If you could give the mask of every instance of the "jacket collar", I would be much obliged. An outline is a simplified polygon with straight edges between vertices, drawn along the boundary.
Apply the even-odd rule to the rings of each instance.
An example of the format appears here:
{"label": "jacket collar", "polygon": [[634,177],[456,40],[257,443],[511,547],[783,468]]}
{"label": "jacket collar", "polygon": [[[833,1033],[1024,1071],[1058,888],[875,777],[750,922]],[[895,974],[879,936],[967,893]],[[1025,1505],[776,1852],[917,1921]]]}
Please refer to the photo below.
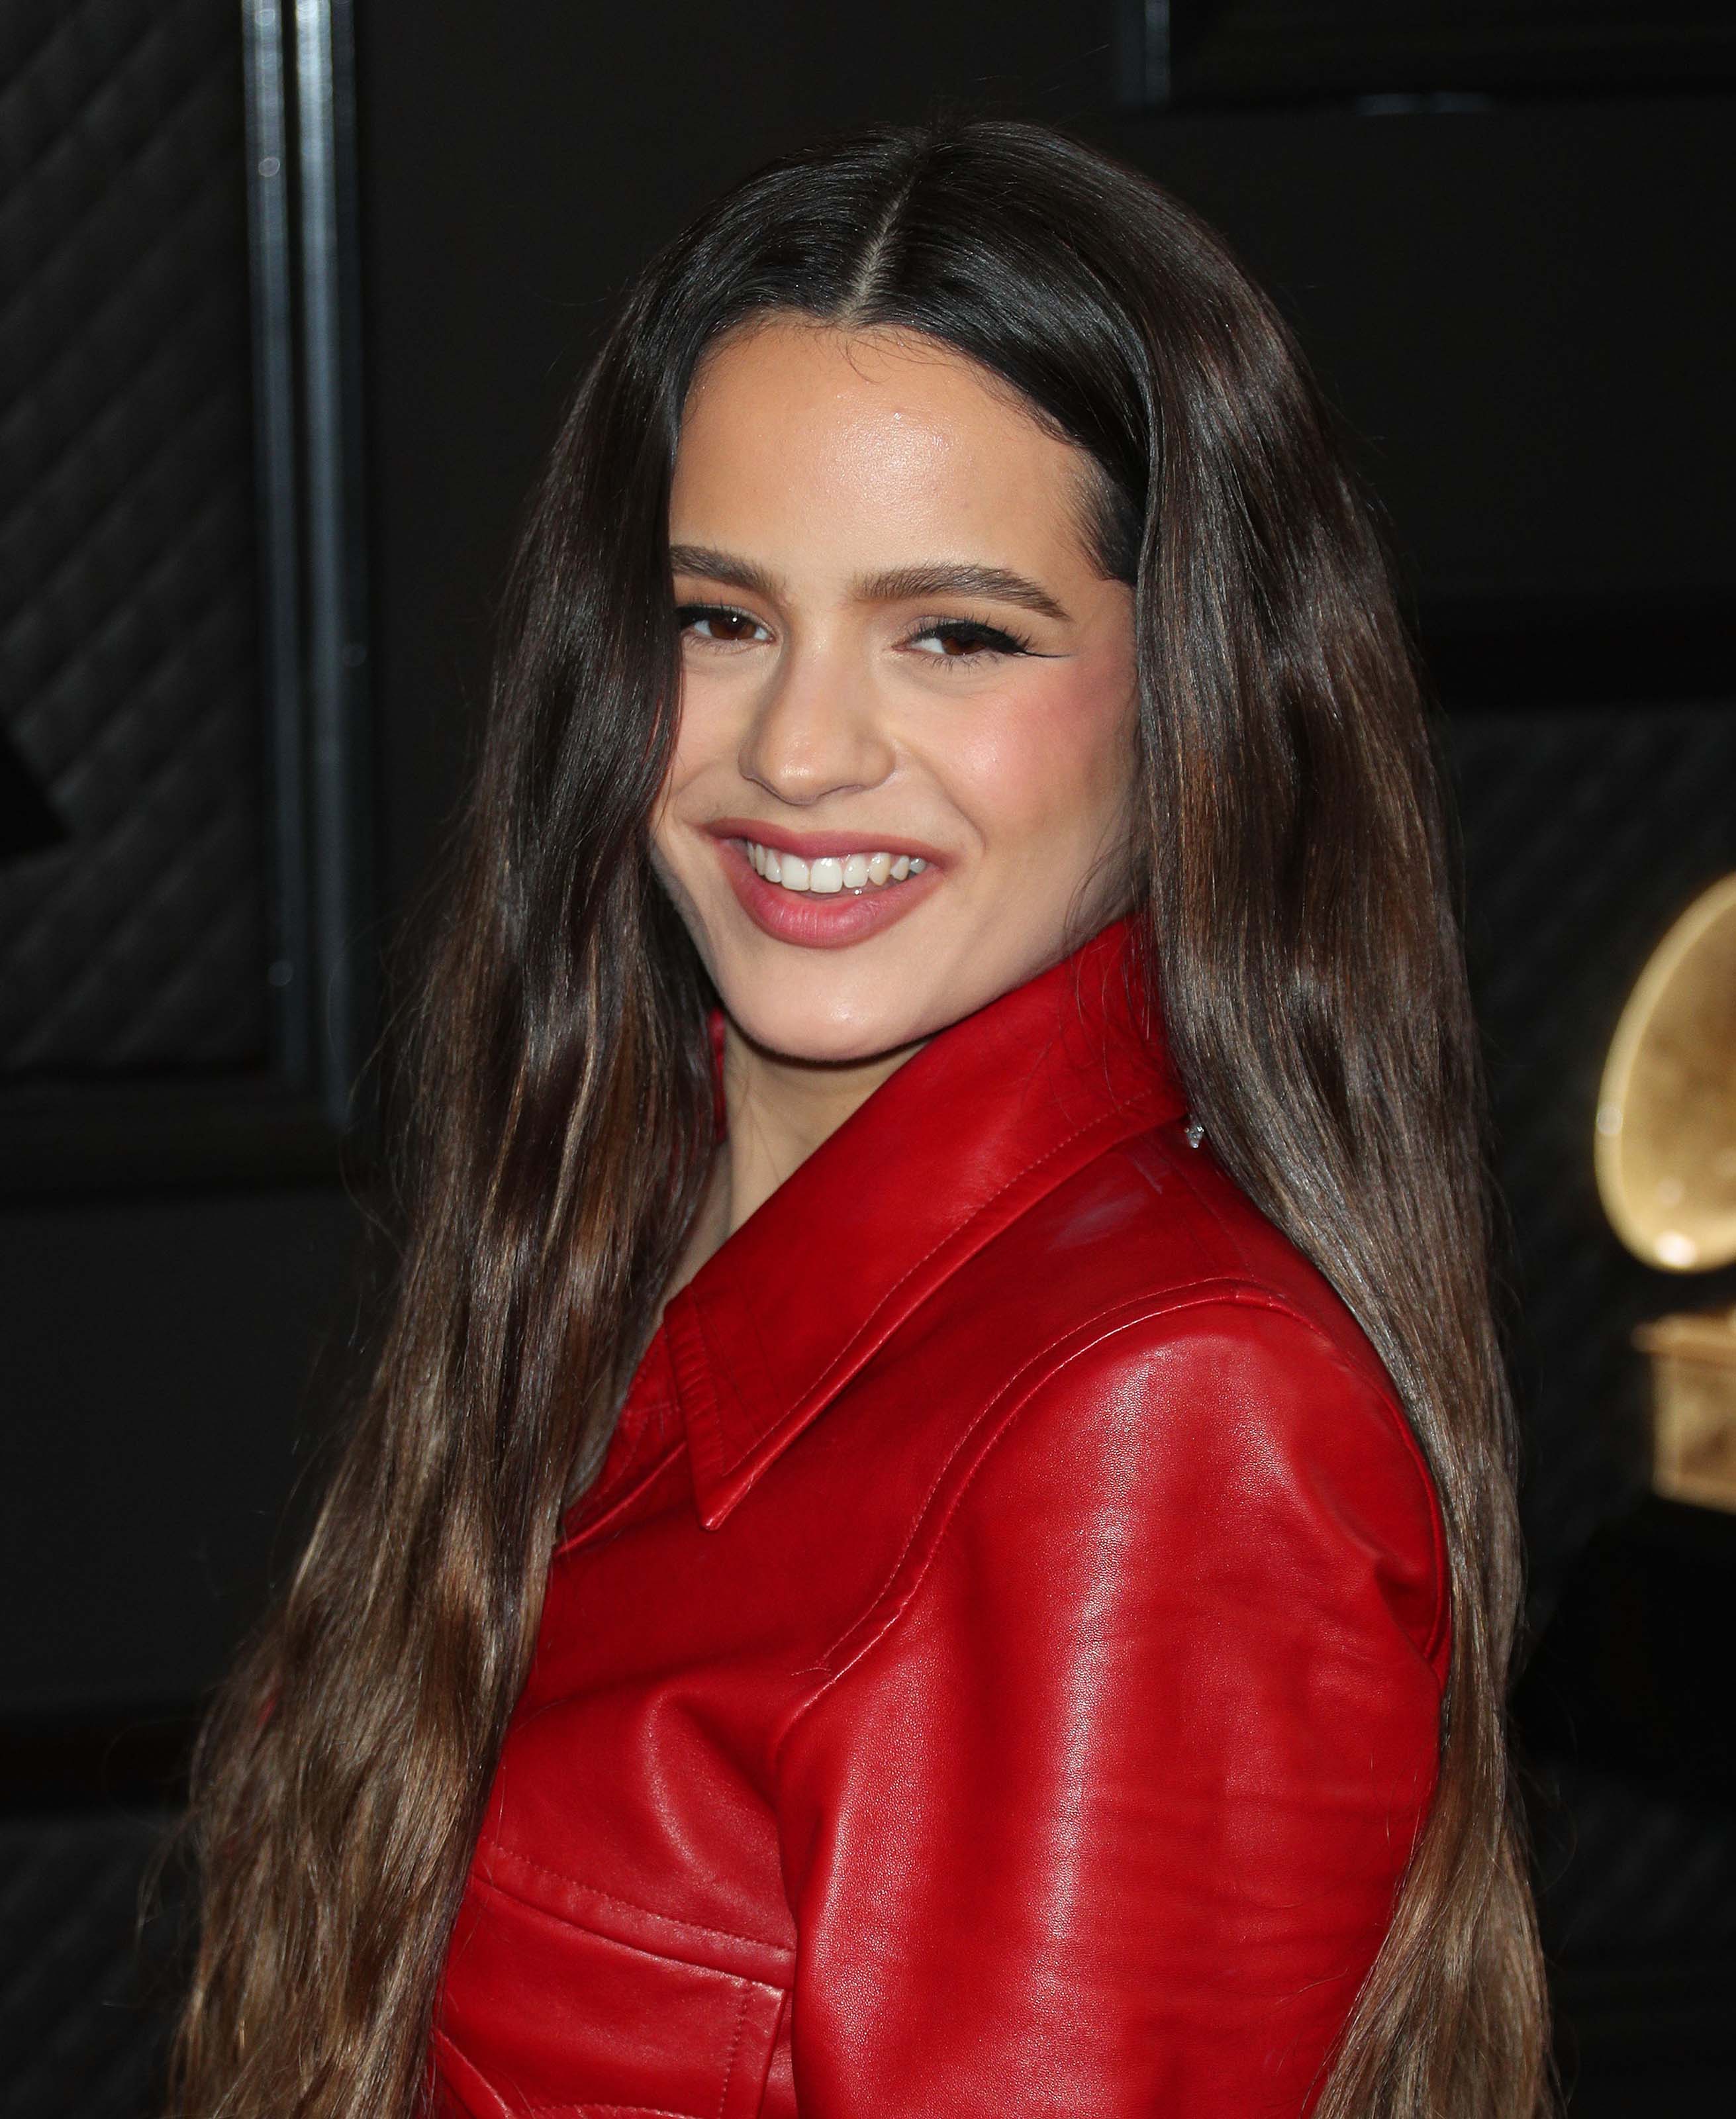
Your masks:
{"label": "jacket collar", "polygon": [[734,1232],[667,1306],[663,1320],[678,1403],[686,1426],[697,1506],[706,1528],[718,1528],[764,1471],[812,1423],[896,1328],[970,1257],[1048,1192],[1118,1142],[1184,1111],[1185,1102],[1144,999],[1140,930],[1131,915],[1114,921],[1067,957],[941,1032],[892,1074]]}

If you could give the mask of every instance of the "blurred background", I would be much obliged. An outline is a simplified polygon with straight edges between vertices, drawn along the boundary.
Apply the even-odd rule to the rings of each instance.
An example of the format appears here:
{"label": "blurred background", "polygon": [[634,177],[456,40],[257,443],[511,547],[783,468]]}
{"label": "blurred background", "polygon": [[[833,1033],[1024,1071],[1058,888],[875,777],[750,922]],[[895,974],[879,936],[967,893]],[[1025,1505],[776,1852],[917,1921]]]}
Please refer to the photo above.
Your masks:
{"label": "blurred background", "polygon": [[174,1886],[134,1946],[139,1877],[176,1803],[200,1704],[289,1558],[332,1390],[366,1304],[358,1260],[377,1183],[365,1065],[391,999],[387,960],[447,831],[484,689],[492,614],[521,503],[615,292],[694,207],[767,156],[836,128],[960,106],[1058,122],[1160,179],[1220,226],[1294,323],[1391,514],[1462,817],[1470,940],[1495,1093],[1525,1444],[1531,1625],[1516,1703],[1565,2078],[1576,2116],[1736,2109],[1736,1514],[1653,1490],[1638,1323],[1736,1299],[1736,1273],[1683,1282],[1623,1249],[1591,1174],[1599,1071],[1625,998],[1660,937],[1700,890],[1736,868],[1736,10],[1710,0],[883,0],[872,10],[676,0],[637,7],[453,0],[8,0],[0,19],[0,2070],[7,2113],[141,2119],[150,2106],[173,1954]]}

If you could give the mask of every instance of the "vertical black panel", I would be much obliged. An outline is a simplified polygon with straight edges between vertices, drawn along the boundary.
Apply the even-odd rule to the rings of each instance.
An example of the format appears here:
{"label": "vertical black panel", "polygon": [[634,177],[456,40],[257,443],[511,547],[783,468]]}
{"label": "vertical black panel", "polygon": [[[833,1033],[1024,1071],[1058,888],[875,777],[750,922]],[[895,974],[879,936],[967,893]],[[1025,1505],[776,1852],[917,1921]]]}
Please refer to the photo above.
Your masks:
{"label": "vertical black panel", "polygon": [[66,829],[62,842],[0,864],[0,1070],[99,1073],[258,1065],[266,1059],[266,863],[258,716],[250,343],[238,10],[225,0],[62,5],[22,0],[6,10],[0,43],[0,386],[6,483],[0,535],[0,718]]}

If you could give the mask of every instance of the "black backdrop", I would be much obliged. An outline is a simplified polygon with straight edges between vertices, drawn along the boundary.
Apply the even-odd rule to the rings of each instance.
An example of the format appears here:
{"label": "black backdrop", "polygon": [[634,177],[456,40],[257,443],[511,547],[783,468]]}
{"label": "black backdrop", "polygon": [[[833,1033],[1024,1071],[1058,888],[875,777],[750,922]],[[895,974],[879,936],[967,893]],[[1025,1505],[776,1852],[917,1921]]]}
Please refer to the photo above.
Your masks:
{"label": "black backdrop", "polygon": [[[1719,94],[1541,98],[1371,115],[1347,106],[1131,114],[1113,108],[1110,7],[888,2],[870,13],[767,4],[604,10],[537,1],[428,9],[373,0],[357,25],[379,834],[387,933],[414,896],[447,826],[484,684],[490,611],[521,500],[611,297],[642,255],[709,193],[769,154],[841,124],[916,116],[942,100],[1061,122],[1149,169],[1219,224],[1279,297],[1362,443],[1407,555],[1465,805],[1473,951],[1490,1042],[1516,1237],[1539,1645],[1522,1703],[1540,1784],[1574,1805],[1539,1811],[1565,1992],[1592,2029],[1622,2023],[1606,2072],[1655,2044],[1712,2050],[1735,1956],[1730,1731],[1706,1666],[1736,1574],[1727,1524],[1640,1500],[1631,1321],[1681,1301],[1683,1289],[1628,1262],[1599,1218],[1588,1174],[1591,1091],[1615,1009],[1652,939],[1694,889],[1736,865],[1736,687],[1729,618],[1736,430],[1728,382],[1736,211],[1728,167],[1733,99]],[[286,1499],[321,1420],[315,1353],[342,1356],[359,1210],[335,1180],[15,1204],[0,1213],[8,1404],[0,1718],[16,1733],[15,1800],[40,1810],[72,1787],[146,1792],[284,1554]]]}

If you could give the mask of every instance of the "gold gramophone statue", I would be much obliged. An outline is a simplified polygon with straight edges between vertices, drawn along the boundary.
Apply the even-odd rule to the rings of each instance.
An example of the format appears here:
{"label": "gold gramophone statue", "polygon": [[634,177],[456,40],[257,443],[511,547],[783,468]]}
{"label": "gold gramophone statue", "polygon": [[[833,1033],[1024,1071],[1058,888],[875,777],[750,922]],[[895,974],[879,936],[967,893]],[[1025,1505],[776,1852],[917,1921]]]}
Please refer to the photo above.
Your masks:
{"label": "gold gramophone statue", "polygon": [[[1708,888],[1674,924],[1653,953],[1624,1007],[1604,1065],[1595,1124],[1595,1172],[1609,1222],[1629,1249],[1648,1264],[1680,1273],[1715,1269],[1736,1261],[1736,874]],[[1668,1315],[1638,1328],[1634,1342],[1651,1357],[1652,1486],[1669,1498],[1736,1511],[1736,1309]]]}

